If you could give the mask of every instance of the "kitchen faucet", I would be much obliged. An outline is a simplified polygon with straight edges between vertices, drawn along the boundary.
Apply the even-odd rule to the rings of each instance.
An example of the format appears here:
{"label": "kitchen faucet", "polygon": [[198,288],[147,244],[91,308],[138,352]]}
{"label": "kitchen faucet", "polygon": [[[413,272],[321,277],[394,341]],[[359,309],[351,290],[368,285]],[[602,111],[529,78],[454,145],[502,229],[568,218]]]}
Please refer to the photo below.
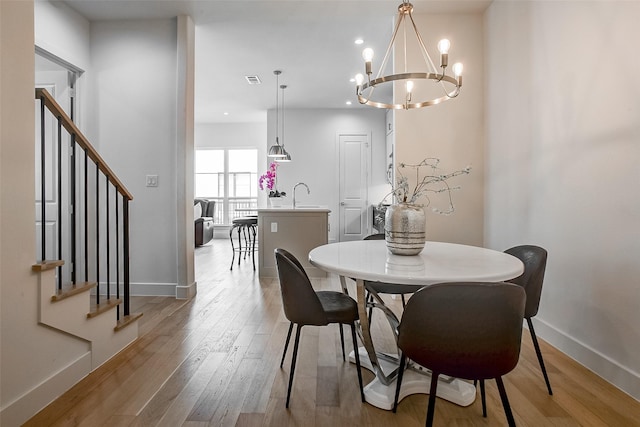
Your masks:
{"label": "kitchen faucet", "polygon": [[295,210],[296,206],[296,188],[301,185],[305,186],[307,190],[307,193],[310,194],[310,192],[309,188],[306,183],[300,182],[294,185],[292,193],[293,193],[293,207]]}

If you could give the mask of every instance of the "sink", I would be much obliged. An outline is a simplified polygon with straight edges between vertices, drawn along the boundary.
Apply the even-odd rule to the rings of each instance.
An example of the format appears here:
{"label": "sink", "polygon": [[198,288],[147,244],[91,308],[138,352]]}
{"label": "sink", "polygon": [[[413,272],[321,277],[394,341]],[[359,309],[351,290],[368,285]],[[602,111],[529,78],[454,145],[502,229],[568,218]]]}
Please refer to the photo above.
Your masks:
{"label": "sink", "polygon": [[301,204],[296,204],[296,209],[316,209],[323,208],[323,207],[319,205]]}

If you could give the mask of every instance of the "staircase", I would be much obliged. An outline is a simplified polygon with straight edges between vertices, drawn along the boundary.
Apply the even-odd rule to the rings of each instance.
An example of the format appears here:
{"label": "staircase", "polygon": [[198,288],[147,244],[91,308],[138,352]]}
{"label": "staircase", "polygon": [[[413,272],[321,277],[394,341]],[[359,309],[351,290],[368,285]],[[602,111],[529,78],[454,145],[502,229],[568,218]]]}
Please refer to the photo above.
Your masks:
{"label": "staircase", "polygon": [[[32,266],[32,270],[39,273],[39,323],[87,341],[90,345],[92,370],[97,368],[132,342],[138,337],[138,323],[141,313],[130,313],[129,278],[129,203],[133,198],[123,185],[51,95],[44,89],[36,89],[36,99],[40,101],[40,169],[38,179],[39,186],[40,244],[41,260]],[[57,213],[53,213],[47,206],[47,202],[57,207]],[[68,206],[68,215],[63,214],[62,206]],[[46,132],[57,124],[57,132]]]}

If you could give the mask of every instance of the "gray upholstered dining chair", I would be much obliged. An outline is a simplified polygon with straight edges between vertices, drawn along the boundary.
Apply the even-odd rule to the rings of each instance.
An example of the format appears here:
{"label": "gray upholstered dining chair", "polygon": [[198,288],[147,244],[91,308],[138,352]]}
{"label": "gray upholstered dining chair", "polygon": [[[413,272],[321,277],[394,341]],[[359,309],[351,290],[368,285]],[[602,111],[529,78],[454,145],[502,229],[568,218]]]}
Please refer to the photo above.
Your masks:
{"label": "gray upholstered dining chair", "polygon": [[531,245],[521,245],[506,250],[505,252],[520,259],[524,265],[524,271],[522,275],[509,281],[523,287],[526,293],[527,297],[525,312],[524,316],[527,322],[530,333],[539,363],[545,380],[549,395],[553,395],[552,390],[542,355],[531,318],[537,315],[540,301],[547,259],[547,251],[542,247]]}
{"label": "gray upholstered dining chair", "polygon": [[494,283],[465,282],[433,284],[416,292],[407,303],[398,330],[398,346],[402,353],[400,360],[393,410],[396,410],[407,358],[432,371],[426,425],[433,425],[438,378],[442,375],[471,380],[495,379],[509,426],[515,426],[515,422],[508,400],[502,377],[516,367],[519,358],[526,297],[523,287],[509,283]]}
{"label": "gray upholstered dining chair", "polygon": [[323,326],[333,323],[340,323],[340,329],[342,348],[344,360],[344,345],[343,334],[341,324],[350,324],[361,396],[364,403],[364,396],[360,361],[356,336],[355,323],[359,319],[356,301],[342,292],[328,291],[315,291],[302,265],[292,254],[282,248],[276,248],[275,254],[284,312],[290,323],[280,366],[282,368],[294,324],[296,325],[296,333],[287,393],[286,405],[288,409],[297,356],[301,328],[306,325]]}

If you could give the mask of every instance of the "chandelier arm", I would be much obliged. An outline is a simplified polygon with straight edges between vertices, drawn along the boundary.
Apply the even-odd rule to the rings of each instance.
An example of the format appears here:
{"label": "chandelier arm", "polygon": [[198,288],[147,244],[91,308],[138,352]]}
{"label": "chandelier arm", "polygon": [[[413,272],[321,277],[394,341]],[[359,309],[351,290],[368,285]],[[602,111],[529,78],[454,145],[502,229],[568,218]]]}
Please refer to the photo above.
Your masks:
{"label": "chandelier arm", "polygon": [[[435,73],[437,73],[438,69],[433,62],[429,55],[422,38],[414,21],[411,13],[409,11],[409,16],[416,35],[423,58],[427,64],[431,66],[431,70]],[[443,72],[444,75],[444,69]]]}
{"label": "chandelier arm", "polygon": [[404,14],[399,14],[393,34],[382,61],[377,76],[376,74],[376,79],[380,78],[383,71],[389,58],[391,52],[398,32],[401,24],[404,20]]}
{"label": "chandelier arm", "polygon": [[[418,40],[421,52],[426,63],[431,66],[435,73],[437,73],[437,69],[426,49],[425,45],[416,25],[411,13],[408,14],[410,18]],[[448,98],[453,98],[457,96],[459,92],[459,87],[456,92],[452,97],[450,93],[448,93],[442,80],[445,76],[446,66],[442,67],[442,72],[441,77],[437,80],[440,84],[444,92]]]}

